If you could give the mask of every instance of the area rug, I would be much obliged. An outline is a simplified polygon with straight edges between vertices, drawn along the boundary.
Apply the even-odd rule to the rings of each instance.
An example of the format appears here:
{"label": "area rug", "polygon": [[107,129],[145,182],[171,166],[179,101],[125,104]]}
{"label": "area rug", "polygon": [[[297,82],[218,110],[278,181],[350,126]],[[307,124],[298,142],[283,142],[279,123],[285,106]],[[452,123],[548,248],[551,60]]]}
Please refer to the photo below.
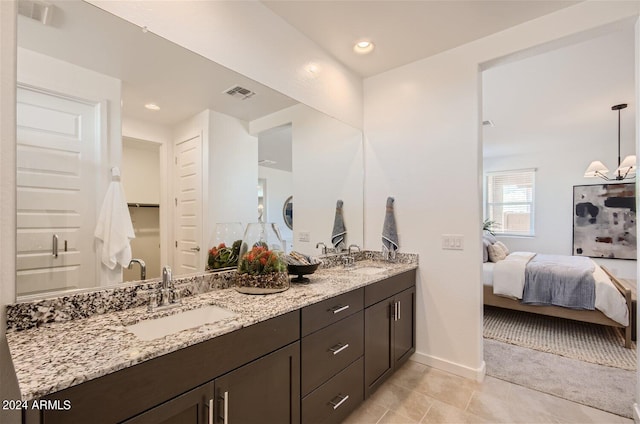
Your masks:
{"label": "area rug", "polygon": [[624,348],[624,338],[618,329],[611,327],[546,316],[494,307],[485,306],[484,313],[484,338],[490,339],[583,361],[596,364],[619,368],[625,370],[636,370],[637,366],[636,353],[636,344],[630,349]]}
{"label": "area rug", "polygon": [[487,375],[559,397],[631,419],[636,388],[636,372],[599,365],[488,339],[484,339],[484,355]]}

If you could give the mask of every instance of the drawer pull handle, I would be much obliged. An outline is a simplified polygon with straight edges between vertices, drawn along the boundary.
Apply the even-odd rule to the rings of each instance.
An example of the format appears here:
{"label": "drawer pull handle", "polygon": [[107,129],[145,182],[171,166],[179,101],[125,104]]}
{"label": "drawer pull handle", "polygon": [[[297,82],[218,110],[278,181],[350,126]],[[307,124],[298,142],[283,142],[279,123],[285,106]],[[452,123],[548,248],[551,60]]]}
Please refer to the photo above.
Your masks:
{"label": "drawer pull handle", "polygon": [[222,416],[218,416],[218,418],[222,420],[224,424],[228,424],[228,413],[229,399],[229,395],[228,391],[225,391],[221,397],[220,395],[220,397],[223,402],[223,407]]}
{"label": "drawer pull handle", "polygon": [[207,415],[208,419],[207,423],[210,424],[214,424],[214,399],[210,399],[207,404],[204,405],[207,410]]}
{"label": "drawer pull handle", "polygon": [[349,347],[349,346],[348,342],[347,344],[338,344],[334,346],[329,349],[333,354],[333,355],[337,355],[338,354]]}
{"label": "drawer pull handle", "polygon": [[349,395],[338,395],[338,396],[328,403],[333,407],[334,410],[338,409],[341,405],[349,399]]}
{"label": "drawer pull handle", "polygon": [[349,305],[344,305],[346,306],[337,306],[332,309],[333,314],[336,314],[346,310],[349,308]]}

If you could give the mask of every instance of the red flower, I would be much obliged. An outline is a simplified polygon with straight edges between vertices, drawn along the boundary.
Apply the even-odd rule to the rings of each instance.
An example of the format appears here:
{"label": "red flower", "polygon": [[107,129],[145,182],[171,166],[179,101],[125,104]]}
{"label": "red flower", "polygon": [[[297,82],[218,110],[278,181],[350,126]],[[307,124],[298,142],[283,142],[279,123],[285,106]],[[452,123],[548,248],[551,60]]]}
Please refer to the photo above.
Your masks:
{"label": "red flower", "polygon": [[263,257],[260,258],[260,262],[263,266],[266,265],[267,261],[267,258],[263,256]]}

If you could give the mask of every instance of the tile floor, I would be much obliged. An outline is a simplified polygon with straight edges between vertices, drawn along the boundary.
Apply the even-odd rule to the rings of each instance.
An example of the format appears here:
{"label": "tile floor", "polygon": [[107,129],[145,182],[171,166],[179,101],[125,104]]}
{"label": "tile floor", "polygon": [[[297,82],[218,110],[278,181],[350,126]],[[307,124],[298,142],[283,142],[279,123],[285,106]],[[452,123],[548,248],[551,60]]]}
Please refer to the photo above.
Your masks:
{"label": "tile floor", "polygon": [[609,423],[633,424],[632,420],[615,415],[488,376],[480,383],[438,370],[409,360],[404,366],[400,369],[366,401],[344,421],[344,424],[423,423],[554,423],[558,424]]}

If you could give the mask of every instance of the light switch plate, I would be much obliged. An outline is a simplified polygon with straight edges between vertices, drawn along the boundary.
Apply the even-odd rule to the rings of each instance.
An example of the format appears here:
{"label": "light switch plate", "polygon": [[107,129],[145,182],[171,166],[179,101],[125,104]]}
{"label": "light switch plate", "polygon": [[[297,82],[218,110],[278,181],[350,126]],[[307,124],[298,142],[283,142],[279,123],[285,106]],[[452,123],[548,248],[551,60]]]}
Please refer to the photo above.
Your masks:
{"label": "light switch plate", "polygon": [[306,231],[300,231],[298,234],[298,241],[301,242],[310,242],[310,237],[311,239],[310,232]]}
{"label": "light switch plate", "polygon": [[463,235],[457,234],[442,234],[442,250],[464,250],[464,239]]}

